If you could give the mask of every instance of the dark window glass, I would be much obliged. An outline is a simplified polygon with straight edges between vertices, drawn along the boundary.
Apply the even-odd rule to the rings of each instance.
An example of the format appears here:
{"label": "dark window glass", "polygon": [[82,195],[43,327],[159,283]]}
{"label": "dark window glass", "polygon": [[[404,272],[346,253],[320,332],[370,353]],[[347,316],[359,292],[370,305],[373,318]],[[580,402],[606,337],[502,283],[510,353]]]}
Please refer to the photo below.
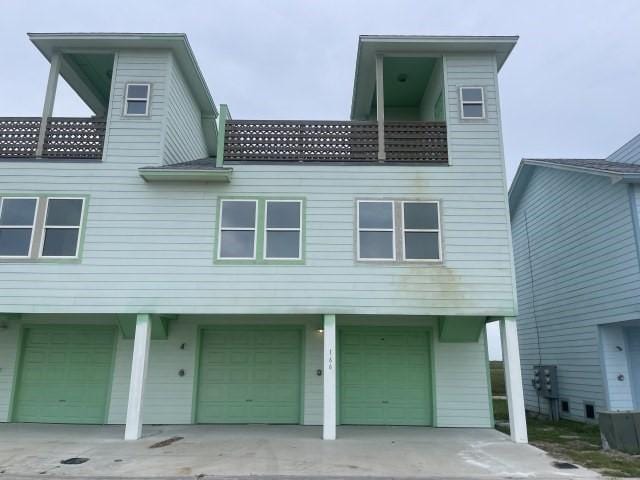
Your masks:
{"label": "dark window glass", "polygon": [[370,229],[393,229],[393,204],[390,202],[359,202],[359,228]]}
{"label": "dark window glass", "polygon": [[254,254],[254,230],[223,230],[221,234],[220,258],[253,258]]}
{"label": "dark window glass", "polygon": [[30,247],[32,230],[29,228],[0,228],[0,256],[28,256]]}
{"label": "dark window glass", "polygon": [[561,408],[562,412],[569,413],[570,411],[570,406],[568,401],[566,400],[562,400],[561,403]]}
{"label": "dark window glass", "polygon": [[483,109],[482,104],[463,104],[463,116],[466,118],[483,118]]}
{"label": "dark window glass", "polygon": [[595,419],[595,408],[593,404],[585,404],[585,414],[586,418],[591,419]]}
{"label": "dark window glass", "polygon": [[435,260],[439,259],[439,255],[438,232],[405,232],[405,258],[408,260]]}
{"label": "dark window glass", "polygon": [[127,85],[127,99],[147,99],[148,93],[148,85]]}
{"label": "dark window glass", "polygon": [[46,225],[61,226],[79,226],[81,220],[83,203],[83,199],[49,199],[47,207]]}
{"label": "dark window glass", "polygon": [[79,229],[74,228],[68,229],[46,228],[42,253],[42,256],[49,257],[71,257],[76,256],[76,252],[78,240]]}
{"label": "dark window glass", "polygon": [[143,100],[144,101],[132,100],[127,100],[127,106],[126,113],[134,115],[142,115],[146,114],[147,102]]}
{"label": "dark window glass", "polygon": [[267,228],[292,228],[296,229],[300,227],[300,202],[275,202],[271,201],[267,203]]}
{"label": "dark window glass", "polygon": [[222,228],[255,228],[256,203],[252,201],[224,201],[222,204],[222,219],[221,224]]}
{"label": "dark window glass", "polygon": [[482,102],[482,92],[481,88],[462,88],[462,96],[463,102]]}
{"label": "dark window glass", "polygon": [[4,198],[2,202],[2,210],[0,213],[0,225],[25,226],[33,226],[37,200],[34,198],[25,199],[19,198]]}
{"label": "dark window glass", "polygon": [[360,258],[365,259],[393,259],[394,255],[393,248],[393,237],[394,233],[391,231],[385,231],[381,232],[377,231],[360,231]]}
{"label": "dark window glass", "polygon": [[434,203],[404,203],[404,229],[438,229],[438,206]]}
{"label": "dark window glass", "polygon": [[266,257],[271,258],[298,258],[300,250],[299,239],[300,235],[298,231],[268,231],[267,234]]}

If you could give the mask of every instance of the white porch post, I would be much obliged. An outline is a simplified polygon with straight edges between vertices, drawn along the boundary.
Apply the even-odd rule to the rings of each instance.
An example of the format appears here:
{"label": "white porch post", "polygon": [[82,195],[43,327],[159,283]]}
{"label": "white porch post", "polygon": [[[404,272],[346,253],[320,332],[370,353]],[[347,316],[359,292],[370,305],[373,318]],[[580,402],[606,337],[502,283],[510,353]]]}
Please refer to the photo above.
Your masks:
{"label": "white porch post", "polygon": [[385,139],[384,132],[384,96],[383,73],[383,55],[377,55],[375,64],[376,94],[376,109],[378,129],[378,160],[383,161],[386,159]]}
{"label": "white porch post", "polygon": [[526,419],[524,403],[522,379],[516,320],[514,317],[506,317],[500,320],[500,328],[505,377],[506,389],[511,437],[514,442],[519,443],[528,443]]}
{"label": "white porch post", "polygon": [[125,440],[136,440],[141,438],[142,430],[143,404],[144,387],[146,379],[149,353],[151,329],[151,316],[148,314],[137,314],[136,323],[129,393],[126,422],[125,431]]}
{"label": "white porch post", "polygon": [[336,347],[336,316],[333,314],[324,314],[324,349],[323,404],[323,440],[336,440]]}
{"label": "white porch post", "polygon": [[39,157],[43,155],[44,144],[48,119],[52,116],[61,62],[61,53],[56,53],[52,56],[49,74],[42,115],[36,152],[36,156]]}

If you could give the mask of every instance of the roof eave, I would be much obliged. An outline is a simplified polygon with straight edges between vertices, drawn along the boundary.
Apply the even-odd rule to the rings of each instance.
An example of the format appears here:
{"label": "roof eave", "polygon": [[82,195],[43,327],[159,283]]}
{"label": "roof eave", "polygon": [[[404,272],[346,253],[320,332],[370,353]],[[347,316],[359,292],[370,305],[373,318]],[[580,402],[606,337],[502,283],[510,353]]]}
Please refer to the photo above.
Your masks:
{"label": "roof eave", "polygon": [[165,182],[169,181],[178,182],[197,182],[220,183],[230,183],[233,171],[233,168],[206,169],[173,169],[164,167],[160,168],[143,167],[138,169],[139,174],[146,182]]}

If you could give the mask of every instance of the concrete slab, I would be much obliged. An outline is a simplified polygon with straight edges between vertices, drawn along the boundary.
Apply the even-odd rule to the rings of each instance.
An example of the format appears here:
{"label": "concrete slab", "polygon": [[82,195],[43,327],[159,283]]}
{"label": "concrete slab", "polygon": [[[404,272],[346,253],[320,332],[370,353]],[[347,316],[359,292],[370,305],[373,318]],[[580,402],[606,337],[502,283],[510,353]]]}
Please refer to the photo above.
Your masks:
{"label": "concrete slab", "polygon": [[[500,479],[505,478],[568,478],[583,479],[600,478],[596,473],[584,469],[560,470],[552,466],[553,459],[535,447],[512,443],[507,436],[490,429],[446,429],[399,427],[338,427],[338,441],[321,441],[321,427],[295,426],[144,426],[143,439],[136,441],[123,441],[124,428],[119,426],[83,426],[28,424],[0,424],[0,480],[11,478],[150,478],[234,478],[251,476],[289,478],[428,478]],[[61,460],[71,457],[87,457],[89,461],[80,465],[60,465]],[[150,445],[175,436],[185,437],[168,446],[150,449]]]}

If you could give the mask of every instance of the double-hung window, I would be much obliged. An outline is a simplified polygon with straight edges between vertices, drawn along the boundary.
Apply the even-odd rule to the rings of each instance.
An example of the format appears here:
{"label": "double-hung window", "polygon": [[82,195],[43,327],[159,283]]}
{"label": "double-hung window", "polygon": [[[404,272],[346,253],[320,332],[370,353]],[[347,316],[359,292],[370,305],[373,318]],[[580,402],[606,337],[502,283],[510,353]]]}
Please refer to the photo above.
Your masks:
{"label": "double-hung window", "polygon": [[359,200],[357,204],[357,219],[358,241],[357,256],[358,260],[395,260],[395,238],[394,231],[395,227],[394,210],[394,201],[371,201]]}
{"label": "double-hung window", "polygon": [[218,253],[218,258],[223,259],[231,259],[252,260],[256,258],[257,208],[257,200],[221,200],[221,215],[219,232]]}
{"label": "double-hung window", "polygon": [[65,198],[49,197],[47,202],[40,257],[75,258],[78,256],[80,233],[83,218],[84,204],[84,198]]}
{"label": "double-hung window", "polygon": [[461,87],[460,90],[461,114],[461,119],[485,119],[485,111],[484,92],[482,87]]}
{"label": "double-hung window", "polygon": [[149,112],[150,84],[135,84],[131,83],[126,85],[125,106],[125,116],[147,116]]}
{"label": "double-hung window", "polygon": [[38,202],[38,197],[5,197],[0,199],[0,257],[9,258],[30,258],[35,227]]}
{"label": "double-hung window", "polygon": [[266,207],[265,234],[265,259],[294,260],[301,260],[301,244],[302,202],[298,200],[293,201],[287,200],[266,200]]}
{"label": "double-hung window", "polygon": [[404,260],[417,261],[441,261],[439,206],[438,202],[434,201],[402,201],[402,214],[403,256]]}

